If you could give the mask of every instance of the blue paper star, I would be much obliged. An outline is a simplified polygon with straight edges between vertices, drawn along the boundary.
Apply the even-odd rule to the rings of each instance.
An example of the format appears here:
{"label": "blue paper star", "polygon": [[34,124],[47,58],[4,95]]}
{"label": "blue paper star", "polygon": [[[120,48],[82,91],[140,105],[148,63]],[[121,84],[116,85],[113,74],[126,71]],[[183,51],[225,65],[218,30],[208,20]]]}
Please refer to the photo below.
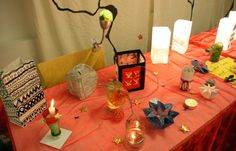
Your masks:
{"label": "blue paper star", "polygon": [[158,98],[155,98],[151,100],[150,99],[149,104],[150,108],[144,108],[143,110],[146,116],[146,117],[152,125],[156,128],[165,128],[174,123],[173,117],[174,119],[179,113],[175,111],[171,110],[173,106],[173,104],[172,103],[164,104],[161,102],[160,102]]}

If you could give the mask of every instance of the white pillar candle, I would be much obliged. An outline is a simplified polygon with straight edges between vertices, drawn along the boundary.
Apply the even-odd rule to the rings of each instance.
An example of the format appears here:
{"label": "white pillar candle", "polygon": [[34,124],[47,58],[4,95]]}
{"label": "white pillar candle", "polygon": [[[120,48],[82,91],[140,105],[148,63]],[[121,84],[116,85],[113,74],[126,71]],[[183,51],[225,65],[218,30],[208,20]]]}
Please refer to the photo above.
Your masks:
{"label": "white pillar candle", "polygon": [[49,114],[52,116],[56,115],[55,114],[54,100],[53,98],[51,101],[51,104],[49,108]]}

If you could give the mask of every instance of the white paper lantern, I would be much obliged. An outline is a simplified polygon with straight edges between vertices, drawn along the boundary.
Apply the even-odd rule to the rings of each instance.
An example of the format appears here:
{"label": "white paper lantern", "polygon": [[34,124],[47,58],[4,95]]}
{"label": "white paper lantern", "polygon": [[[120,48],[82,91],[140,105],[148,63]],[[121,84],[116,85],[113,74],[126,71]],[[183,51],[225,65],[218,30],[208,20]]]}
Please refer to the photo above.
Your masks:
{"label": "white paper lantern", "polygon": [[235,29],[235,24],[236,22],[229,18],[226,17],[221,19],[219,25],[216,38],[215,43],[221,42],[222,44],[223,42],[223,50],[226,50],[230,48],[232,40],[233,33],[234,27]]}
{"label": "white paper lantern", "polygon": [[[236,11],[230,11],[229,15],[229,19],[230,19],[236,23]],[[234,38],[232,39],[236,40],[236,26],[234,26],[233,33],[234,31],[233,36]]]}
{"label": "white paper lantern", "polygon": [[176,21],[174,25],[173,37],[172,42],[172,50],[176,51],[182,54],[183,54],[187,51],[189,42],[189,40],[191,32],[192,25],[192,21],[184,20],[180,19]]}
{"label": "white paper lantern", "polygon": [[151,53],[151,57],[152,63],[156,64],[157,63],[168,63],[168,59],[170,43],[171,33],[170,29],[167,27],[153,27],[152,30],[152,38]]}

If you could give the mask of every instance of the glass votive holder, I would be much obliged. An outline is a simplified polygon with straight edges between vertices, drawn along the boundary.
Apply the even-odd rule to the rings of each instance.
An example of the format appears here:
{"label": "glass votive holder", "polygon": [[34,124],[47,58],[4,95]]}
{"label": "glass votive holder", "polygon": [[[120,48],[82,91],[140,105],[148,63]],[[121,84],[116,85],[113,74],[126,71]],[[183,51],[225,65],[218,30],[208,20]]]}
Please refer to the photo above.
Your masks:
{"label": "glass votive holder", "polygon": [[44,119],[46,123],[50,129],[51,131],[51,135],[54,136],[58,136],[62,133],[61,132],[59,125],[59,120],[61,117],[62,116],[58,113],[58,109],[55,109],[55,114],[53,115],[50,114],[49,109],[46,109],[43,113],[43,115],[42,113]]}
{"label": "glass votive holder", "polygon": [[126,125],[126,130],[125,139],[126,143],[129,147],[134,148],[134,149],[139,148],[143,145],[144,141],[144,128],[142,124],[137,118],[132,118],[132,117],[128,119],[127,118]]}
{"label": "glass votive holder", "polygon": [[108,84],[106,88],[107,96],[108,97],[107,104],[108,108],[112,110],[120,108],[125,102],[127,98],[128,94],[128,91],[124,89],[122,83],[120,82],[115,80],[111,80]]}

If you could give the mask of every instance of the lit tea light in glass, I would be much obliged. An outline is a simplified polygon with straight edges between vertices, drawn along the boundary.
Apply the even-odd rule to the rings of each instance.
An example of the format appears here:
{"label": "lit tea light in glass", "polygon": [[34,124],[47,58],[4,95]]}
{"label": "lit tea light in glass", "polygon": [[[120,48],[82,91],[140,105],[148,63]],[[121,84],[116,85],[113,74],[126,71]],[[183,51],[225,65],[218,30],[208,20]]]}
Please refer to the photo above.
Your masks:
{"label": "lit tea light in glass", "polygon": [[141,128],[141,125],[139,121],[137,120],[133,120],[135,121],[130,121],[128,125],[127,124],[128,128],[127,126],[126,138],[128,145],[132,147],[139,147],[143,144],[144,140],[144,134]]}
{"label": "lit tea light in glass", "polygon": [[195,99],[186,99],[184,103],[185,107],[187,107],[189,109],[195,109],[193,108],[197,107],[198,103]]}
{"label": "lit tea light in glass", "polygon": [[142,133],[141,129],[137,128],[133,128],[131,129],[127,132],[127,133],[126,137],[127,141],[129,144],[130,145],[133,147],[138,147],[143,143],[144,139],[143,132]]}

